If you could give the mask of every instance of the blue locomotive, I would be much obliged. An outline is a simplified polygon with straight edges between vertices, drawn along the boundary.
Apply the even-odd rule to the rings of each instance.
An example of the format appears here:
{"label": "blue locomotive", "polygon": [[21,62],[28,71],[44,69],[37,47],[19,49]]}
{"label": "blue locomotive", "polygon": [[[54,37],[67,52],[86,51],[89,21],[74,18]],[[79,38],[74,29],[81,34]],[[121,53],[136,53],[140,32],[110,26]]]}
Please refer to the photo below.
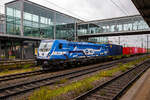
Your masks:
{"label": "blue locomotive", "polygon": [[93,59],[98,60],[96,59],[101,59],[108,56],[112,56],[121,55],[122,53],[122,46],[118,45],[108,44],[98,44],[86,42],[72,42],[65,40],[42,40],[38,49],[37,58],[37,60],[36,60],[38,64],[41,64],[43,69],[49,69],[60,66],[62,67],[62,66],[75,63],[84,63],[92,61]]}

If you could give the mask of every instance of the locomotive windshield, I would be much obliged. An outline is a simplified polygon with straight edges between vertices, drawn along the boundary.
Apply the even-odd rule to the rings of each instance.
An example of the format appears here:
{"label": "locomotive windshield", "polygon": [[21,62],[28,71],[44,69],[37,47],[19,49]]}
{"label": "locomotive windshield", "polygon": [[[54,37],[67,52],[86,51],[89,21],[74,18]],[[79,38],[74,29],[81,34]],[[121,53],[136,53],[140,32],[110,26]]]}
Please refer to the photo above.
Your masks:
{"label": "locomotive windshield", "polygon": [[39,48],[40,51],[43,52],[47,52],[51,49],[53,42],[41,42]]}

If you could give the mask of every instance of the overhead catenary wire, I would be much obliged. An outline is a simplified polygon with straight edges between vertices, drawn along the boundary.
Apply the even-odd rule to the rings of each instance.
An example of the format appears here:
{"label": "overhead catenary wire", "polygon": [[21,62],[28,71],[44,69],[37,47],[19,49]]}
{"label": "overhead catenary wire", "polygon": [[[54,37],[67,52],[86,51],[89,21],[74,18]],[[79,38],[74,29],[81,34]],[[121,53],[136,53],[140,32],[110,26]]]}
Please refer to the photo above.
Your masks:
{"label": "overhead catenary wire", "polygon": [[76,16],[80,18],[81,19],[86,20],[88,20],[72,12],[71,11],[64,8],[48,0],[43,0],[50,4],[54,4],[53,5],[66,11],[71,14]]}
{"label": "overhead catenary wire", "polygon": [[123,10],[129,15],[128,9],[127,11],[125,8],[126,8],[123,3],[119,0],[118,0],[120,4],[121,4],[124,9]]}
{"label": "overhead catenary wire", "polygon": [[127,16],[129,15],[117,4],[117,3],[112,0],[110,0],[115,6],[119,8],[121,12]]}

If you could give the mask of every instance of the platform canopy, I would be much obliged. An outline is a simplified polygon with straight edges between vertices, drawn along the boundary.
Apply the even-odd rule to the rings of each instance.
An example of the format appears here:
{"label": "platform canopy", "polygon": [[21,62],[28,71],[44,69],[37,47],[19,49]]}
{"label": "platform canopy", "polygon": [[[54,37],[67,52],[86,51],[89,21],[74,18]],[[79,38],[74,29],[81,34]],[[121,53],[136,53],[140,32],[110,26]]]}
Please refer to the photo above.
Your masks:
{"label": "platform canopy", "polygon": [[132,1],[140,13],[143,17],[145,21],[146,21],[149,26],[150,26],[150,0],[132,0]]}

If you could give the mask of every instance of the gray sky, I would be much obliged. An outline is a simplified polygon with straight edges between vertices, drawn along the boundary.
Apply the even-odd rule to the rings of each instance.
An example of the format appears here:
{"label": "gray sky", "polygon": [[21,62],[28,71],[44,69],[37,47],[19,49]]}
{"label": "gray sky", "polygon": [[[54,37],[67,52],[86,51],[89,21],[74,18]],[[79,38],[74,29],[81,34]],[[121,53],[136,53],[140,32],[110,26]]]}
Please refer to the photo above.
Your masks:
{"label": "gray sky", "polygon": [[[117,17],[126,16],[132,15],[139,14],[139,13],[131,1],[132,0],[29,0],[31,1],[39,4],[56,10],[67,14],[73,16],[87,21],[92,20],[97,20],[111,18]],[[127,46],[139,46],[139,48],[142,44],[142,37],[143,39],[143,45],[146,46],[146,40],[145,35],[140,35],[136,36],[124,36],[120,38],[121,44],[124,45],[124,44]],[[0,3],[0,13],[4,13],[4,10],[2,6],[4,6],[5,3],[12,1],[13,0],[1,0]],[[113,41],[113,43],[118,44],[118,37],[109,37],[110,41]]]}

